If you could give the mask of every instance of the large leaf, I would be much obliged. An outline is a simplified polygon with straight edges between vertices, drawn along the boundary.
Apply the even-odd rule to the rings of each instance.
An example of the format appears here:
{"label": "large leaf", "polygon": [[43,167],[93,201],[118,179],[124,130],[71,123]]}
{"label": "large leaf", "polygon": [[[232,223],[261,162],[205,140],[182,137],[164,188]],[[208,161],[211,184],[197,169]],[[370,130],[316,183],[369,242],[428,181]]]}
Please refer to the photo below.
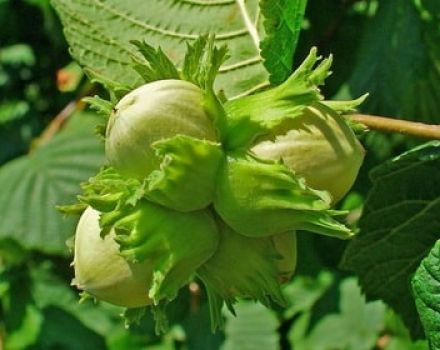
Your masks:
{"label": "large leaf", "polygon": [[288,305],[283,314],[284,318],[289,319],[301,313],[310,311],[316,303],[331,286],[334,281],[334,277],[329,271],[321,271],[316,278],[309,276],[295,276],[293,280],[284,288],[283,292],[286,298]]}
{"label": "large leaf", "polygon": [[98,334],[88,328],[71,314],[60,308],[55,306],[49,306],[42,310],[44,317],[44,322],[36,344],[27,349],[32,350],[57,349],[74,350],[102,350],[106,349],[105,340]]}
{"label": "large leaf", "polygon": [[260,2],[261,10],[265,16],[264,27],[267,35],[261,43],[261,55],[265,58],[264,65],[270,73],[270,81],[274,84],[278,84],[284,81],[290,74],[292,70],[293,58],[304,16],[307,0],[264,0]]}
{"label": "large leaf", "polygon": [[228,315],[225,331],[226,340],[221,350],[276,350],[280,349],[279,340],[279,335],[276,330],[279,326],[279,322],[274,312],[266,308],[260,304],[249,302],[243,302],[238,304],[236,309],[238,317],[234,318],[232,315]]}
{"label": "large leaf", "polygon": [[[359,60],[351,80],[350,85],[354,95],[361,94],[367,91],[371,94],[364,107],[368,112],[431,122],[440,122],[440,106],[438,102],[440,98],[440,48],[439,44],[440,36],[438,21],[423,20],[422,15],[415,6],[416,1],[400,0],[379,1],[379,7],[377,13],[367,26],[363,37],[359,55]],[[430,9],[434,12],[434,6],[428,6],[424,16],[428,14]]]}
{"label": "large leaf", "polygon": [[377,344],[384,345],[384,350],[428,350],[428,342],[425,340],[414,341],[412,340],[408,330],[404,324],[399,316],[391,310],[387,309],[385,321],[385,329],[380,338],[378,339]]}
{"label": "large leaf", "polygon": [[67,254],[65,240],[74,233],[75,218],[66,219],[57,211],[55,206],[72,202],[79,191],[79,183],[85,180],[96,172],[103,163],[103,147],[94,135],[93,130],[96,120],[92,114],[76,115],[66,129],[46,144],[27,155],[10,162],[0,169],[0,181],[2,188],[0,196],[0,238],[11,237],[27,248],[39,250],[48,253]]}
{"label": "large leaf", "polygon": [[[173,61],[182,63],[186,41],[193,41],[201,34],[214,33],[219,44],[226,43],[230,50],[231,58],[222,66],[217,83],[217,88],[223,89],[228,97],[246,94],[268,84],[268,75],[264,67],[271,73],[271,82],[281,83],[291,73],[293,55],[304,15],[306,0],[271,0],[261,2],[261,14],[258,0],[151,0],[147,2],[141,0],[125,2],[114,0],[107,1],[97,0],[88,1],[80,0],[51,0],[58,12],[64,25],[66,37],[71,47],[71,53],[80,64],[88,67],[107,79],[132,87],[138,86],[141,82],[140,76],[130,67],[131,56],[138,56],[134,45],[130,44],[130,40],[145,40],[152,46],[161,46]],[[260,42],[264,38],[261,47],[262,51],[260,57]]]}
{"label": "large leaf", "polygon": [[373,348],[376,342],[378,336],[384,325],[385,313],[385,305],[380,302],[366,303],[354,278],[349,278],[342,282],[340,288],[340,313],[336,314],[330,314],[323,317],[307,336],[301,337],[297,330],[298,324],[294,324],[289,335],[293,348],[300,350],[331,350],[335,349],[354,350],[369,350]]}
{"label": "large leaf", "polygon": [[410,277],[416,270],[420,263],[440,236],[440,161],[440,142],[432,142],[404,154],[376,168],[371,174],[373,184],[365,204],[364,213],[360,221],[360,234],[349,243],[342,262],[342,267],[356,272],[359,276],[361,285],[369,300],[382,299],[402,315],[403,319],[414,335],[421,335],[421,329],[409,285]]}
{"label": "large leaf", "polygon": [[81,65],[89,67],[109,79],[130,86],[135,86],[141,83],[141,78],[129,65],[132,55],[138,55],[130,40],[146,40],[151,46],[160,46],[176,62],[181,62],[186,48],[185,42],[195,40],[200,34],[215,33],[220,44],[227,42],[232,56],[221,69],[221,73],[217,83],[219,87],[223,88],[228,96],[234,96],[248,92],[257,86],[266,85],[268,77],[259,54],[259,45],[261,30],[261,18],[258,6],[258,0],[217,0],[213,1],[203,0],[193,0],[177,1],[173,0],[125,1],[112,0],[108,1],[96,0],[53,0],[53,4],[61,17],[67,39],[70,45],[72,55]]}
{"label": "large leaf", "polygon": [[426,258],[422,262],[415,275],[412,281],[412,285],[416,301],[417,308],[421,318],[427,338],[428,338],[431,350],[436,350],[440,349],[440,270],[440,240],[439,240]]}
{"label": "large leaf", "polygon": [[8,268],[0,265],[0,325],[8,335],[4,344],[7,349],[13,350],[26,349],[35,341],[39,334],[42,322],[42,315],[32,302],[31,291],[31,282],[27,270],[19,266],[15,266]]}

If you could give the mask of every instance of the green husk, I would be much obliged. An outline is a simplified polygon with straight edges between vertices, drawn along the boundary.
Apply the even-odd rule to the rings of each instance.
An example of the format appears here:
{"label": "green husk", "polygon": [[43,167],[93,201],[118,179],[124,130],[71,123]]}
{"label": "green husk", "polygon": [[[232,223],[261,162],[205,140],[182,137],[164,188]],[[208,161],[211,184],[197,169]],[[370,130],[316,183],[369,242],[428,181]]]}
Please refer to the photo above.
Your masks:
{"label": "green husk", "polygon": [[186,136],[179,135],[169,139],[156,142],[153,146],[157,154],[162,160],[159,170],[153,171],[147,179],[147,190],[146,197],[154,202],[175,210],[185,212],[202,209],[208,206],[213,200],[217,175],[219,166],[223,158],[223,153],[220,144],[204,140],[200,140]]}
{"label": "green husk", "polygon": [[257,137],[265,135],[287,119],[291,119],[295,118],[301,114],[302,110],[312,103],[322,99],[318,86],[323,84],[330,73],[329,71],[332,61],[331,57],[325,59],[318,63],[321,58],[317,56],[317,52],[316,48],[312,48],[309,54],[304,61],[292,75],[282,84],[262,92],[229,101],[225,104],[225,109],[228,123],[227,132],[224,143],[226,149],[231,150],[249,147]]}
{"label": "green husk", "polygon": [[228,225],[241,234],[251,237],[262,237],[293,230],[306,230],[325,235],[346,239],[353,235],[352,231],[337,221],[333,217],[342,213],[330,209],[331,196],[326,191],[317,191],[307,186],[302,178],[298,177],[285,165],[271,161],[263,161],[248,154],[229,155],[224,163],[218,178],[217,190],[214,205],[217,212]]}
{"label": "green husk", "polygon": [[204,283],[208,292],[211,314],[211,322],[213,330],[223,327],[223,319],[221,313],[222,305],[226,304],[230,311],[234,313],[233,304],[240,298],[250,298],[259,301],[268,307],[274,302],[280,305],[286,304],[278,281],[278,274],[277,263],[280,259],[280,255],[276,251],[274,243],[270,237],[262,238],[254,238],[246,237],[234,231],[230,227],[223,225],[220,232],[220,243],[214,255],[197,270],[197,275]]}

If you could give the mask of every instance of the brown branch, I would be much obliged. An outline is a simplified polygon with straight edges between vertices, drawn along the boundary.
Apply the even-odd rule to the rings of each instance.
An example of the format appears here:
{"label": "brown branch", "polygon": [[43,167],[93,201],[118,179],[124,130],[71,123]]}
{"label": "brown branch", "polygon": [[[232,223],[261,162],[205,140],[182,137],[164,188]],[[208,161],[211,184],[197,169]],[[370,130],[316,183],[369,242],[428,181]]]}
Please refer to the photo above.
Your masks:
{"label": "brown branch", "polygon": [[82,100],[82,98],[89,95],[94,91],[95,87],[93,84],[87,83],[80,93],[77,99],[73,100],[66,105],[52,120],[49,124],[43,131],[32,143],[30,151],[31,152],[37,148],[45,144],[49,141],[61,130],[65,123],[74,112],[79,111],[85,108],[85,104]]}
{"label": "brown branch", "polygon": [[433,139],[440,140],[440,125],[435,125],[390,118],[370,115],[356,114],[348,115],[346,117],[354,121],[366,125],[370,130],[374,130],[386,132],[400,133],[401,134],[427,139]]}
{"label": "brown branch", "polygon": [[34,142],[33,147],[39,147],[46,143],[56,135],[69,117],[76,111],[82,109],[84,103],[79,100],[75,100],[68,103],[54,118],[41,134]]}

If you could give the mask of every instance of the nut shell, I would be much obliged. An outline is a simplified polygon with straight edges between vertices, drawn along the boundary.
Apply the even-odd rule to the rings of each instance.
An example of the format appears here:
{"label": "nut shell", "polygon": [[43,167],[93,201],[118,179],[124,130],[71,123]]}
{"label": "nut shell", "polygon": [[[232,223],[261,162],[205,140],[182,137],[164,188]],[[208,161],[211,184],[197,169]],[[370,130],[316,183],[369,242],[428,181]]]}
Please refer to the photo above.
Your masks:
{"label": "nut shell", "polygon": [[72,283],[81,289],[86,291],[98,299],[120,306],[132,308],[152,304],[147,294],[152,280],[152,270],[151,265],[148,261],[138,264],[129,263],[120,255],[118,245],[114,240],[114,233],[112,232],[103,238],[100,237],[99,212],[89,207],[82,215],[77,226],[75,238],[74,261],[75,278]]}

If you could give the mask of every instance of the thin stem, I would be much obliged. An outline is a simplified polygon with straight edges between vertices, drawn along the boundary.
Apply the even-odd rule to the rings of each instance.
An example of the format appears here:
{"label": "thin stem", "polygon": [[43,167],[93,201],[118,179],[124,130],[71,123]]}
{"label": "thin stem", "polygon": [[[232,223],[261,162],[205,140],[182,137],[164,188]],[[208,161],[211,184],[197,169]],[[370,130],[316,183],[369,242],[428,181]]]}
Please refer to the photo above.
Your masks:
{"label": "thin stem", "polygon": [[346,117],[352,120],[363,124],[372,130],[397,133],[413,136],[426,139],[440,139],[440,125],[435,125],[390,118],[370,115],[356,114],[348,115]]}

